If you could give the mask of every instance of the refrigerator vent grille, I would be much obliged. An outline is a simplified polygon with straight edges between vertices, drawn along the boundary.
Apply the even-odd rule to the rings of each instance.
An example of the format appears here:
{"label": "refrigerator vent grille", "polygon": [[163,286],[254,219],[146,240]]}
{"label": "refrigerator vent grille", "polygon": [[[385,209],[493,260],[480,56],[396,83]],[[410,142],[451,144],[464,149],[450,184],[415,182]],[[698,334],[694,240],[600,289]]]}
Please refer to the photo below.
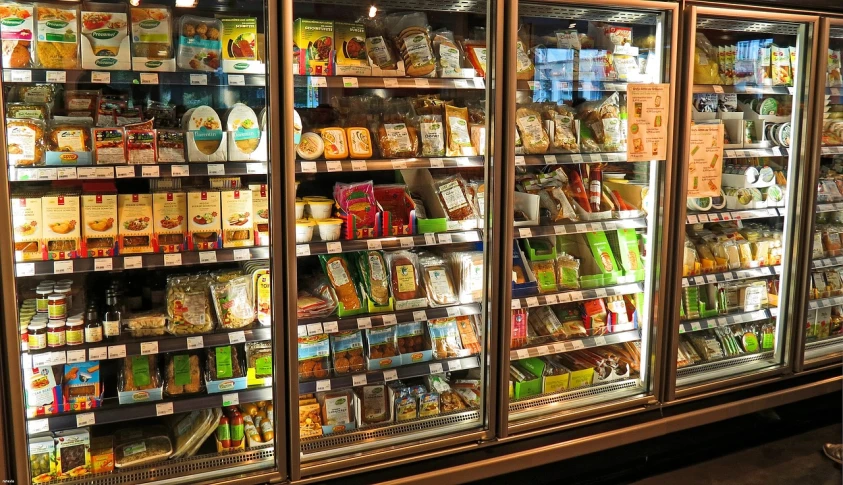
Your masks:
{"label": "refrigerator vent grille", "polygon": [[697,29],[706,29],[758,33],[762,33],[782,35],[798,35],[799,24],[791,23],[772,23],[752,21],[735,20],[720,18],[706,18],[697,20]]}
{"label": "refrigerator vent grille", "polygon": [[198,476],[219,469],[235,467],[244,467],[243,472],[253,471],[259,468],[266,468],[274,465],[274,450],[272,446],[251,450],[241,453],[225,453],[202,455],[143,466],[119,469],[113,473],[107,473],[96,475],[91,475],[79,480],[52,480],[48,485],[58,484],[65,485],[120,485],[132,483],[142,483],[160,480],[169,480],[175,483],[192,483],[204,478]]}
{"label": "refrigerator vent grille", "polygon": [[[418,0],[379,0],[376,2],[368,2],[364,3],[359,0],[296,0],[297,4],[309,3],[313,4],[334,5],[340,5],[360,8],[362,5],[367,6],[371,3],[375,3],[379,9],[390,10],[417,10],[419,6]],[[484,0],[425,0],[424,5],[424,10],[455,12],[462,12],[482,14],[487,14],[487,2]]]}
{"label": "refrigerator vent grille", "polygon": [[379,427],[374,427],[329,435],[321,438],[301,442],[301,451],[305,453],[318,451],[324,449],[350,445],[378,438],[384,438],[427,430],[440,427],[457,425],[474,422],[479,422],[480,416],[479,409],[467,412],[462,411],[438,416],[434,418],[425,418],[404,422],[394,425],[386,425]]}
{"label": "refrigerator vent grille", "polygon": [[550,5],[546,4],[539,5],[531,4],[519,4],[519,14],[520,16],[554,18],[587,21],[595,21],[630,24],[638,24],[655,25],[660,14],[649,12],[617,11],[600,9]]}
{"label": "refrigerator vent grille", "polygon": [[701,364],[682,368],[677,370],[677,378],[681,378],[719,370],[733,368],[740,365],[751,363],[772,358],[774,352],[764,352],[766,353],[756,354],[733,358],[729,358],[709,363]]}
{"label": "refrigerator vent grille", "polygon": [[630,379],[607,384],[596,385],[562,393],[557,393],[532,396],[524,400],[511,402],[509,407],[511,412],[523,411],[527,409],[591,397],[598,395],[627,389],[637,387],[640,382],[636,379]]}

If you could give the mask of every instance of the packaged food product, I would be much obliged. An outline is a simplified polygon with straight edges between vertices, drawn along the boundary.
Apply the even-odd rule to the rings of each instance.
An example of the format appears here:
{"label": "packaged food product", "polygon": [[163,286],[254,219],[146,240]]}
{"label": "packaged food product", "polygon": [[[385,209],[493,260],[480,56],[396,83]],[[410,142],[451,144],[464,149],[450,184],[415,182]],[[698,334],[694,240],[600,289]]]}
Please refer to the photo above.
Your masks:
{"label": "packaged food product", "polygon": [[185,161],[184,149],[185,149],[185,134],[180,130],[156,129],[157,162],[162,163],[181,163]]}
{"label": "packaged food product", "polygon": [[302,438],[307,438],[321,436],[323,431],[321,425],[321,408],[319,404],[315,402],[307,404],[302,404],[300,401],[299,406],[300,436]]}
{"label": "packaged food product", "polygon": [[174,335],[187,335],[208,333],[214,328],[208,291],[210,279],[207,275],[195,275],[193,276],[169,276],[167,282],[167,311],[169,319],[167,325],[167,331]]}
{"label": "packaged food product", "polygon": [[8,102],[6,105],[7,118],[20,119],[31,119],[45,121],[50,119],[50,110],[48,105],[44,103],[9,102]]}
{"label": "packaged food product", "polygon": [[359,391],[359,395],[362,402],[362,408],[361,417],[363,424],[375,424],[384,422],[390,420],[390,414],[388,402],[388,393],[387,386],[381,384],[379,385],[366,385]]}
{"label": "packaged food product", "polygon": [[431,39],[428,32],[426,15],[421,12],[391,14],[388,18],[387,25],[394,38],[399,51],[404,61],[404,65],[407,75],[414,77],[425,77],[433,73],[436,67],[436,62]]}
{"label": "packaged food product", "polygon": [[35,15],[37,38],[36,45],[37,60],[39,67],[50,69],[79,69],[79,20],[77,7],[66,7],[58,5],[38,4],[35,8]]}
{"label": "packaged food product", "polygon": [[204,386],[203,373],[199,355],[195,353],[178,353],[174,354],[166,354],[165,359],[165,364],[164,393],[170,397],[198,393],[204,391]]}
{"label": "packaged food product", "polygon": [[452,305],[458,303],[454,284],[450,269],[445,263],[444,259],[431,253],[425,252],[418,258],[422,268],[422,280],[425,286],[427,297],[430,302],[431,306],[437,306]]}
{"label": "packaged food product", "polygon": [[155,246],[157,252],[178,252],[186,249],[186,223],[187,217],[186,194],[181,192],[157,192],[153,194],[153,210]]}
{"label": "packaged food product", "polygon": [[38,260],[43,259],[41,247],[42,243],[43,224],[42,215],[42,198],[33,194],[13,194],[11,199],[12,217],[12,223],[15,247],[15,257],[17,261]]}
{"label": "packaged food product", "polygon": [[224,72],[251,72],[248,64],[261,58],[258,45],[259,36],[257,26],[257,17],[233,17],[220,19],[223,26],[222,44],[223,48],[222,55]]}
{"label": "packaged food product", "polygon": [[184,414],[174,415],[170,421],[170,428],[173,432],[174,449],[171,459],[192,456],[191,450],[196,447],[201,445],[207,437],[208,431],[215,429],[219,419],[218,413],[222,413],[217,409],[203,409]]}
{"label": "packaged food product", "polygon": [[207,349],[206,360],[206,371],[207,375],[206,380],[215,381],[226,379],[242,378],[246,376],[240,358],[240,353],[237,346],[221,346]]}
{"label": "packaged food product", "polygon": [[319,398],[322,403],[322,424],[328,426],[336,426],[348,424],[354,422],[351,403],[351,391],[334,391],[326,393]]}
{"label": "packaged food product", "polygon": [[189,15],[183,15],[179,21],[179,46],[177,56],[177,64],[180,69],[199,71],[217,71],[221,66],[222,47],[221,42],[223,24],[218,19],[201,17]]}
{"label": "packaged food product", "polygon": [[377,305],[383,306],[388,304],[390,299],[389,280],[387,266],[382,252],[378,251],[369,251],[364,253],[360,253],[357,257],[358,269],[363,280],[366,293],[369,298]]}
{"label": "packaged food product", "polygon": [[161,312],[151,311],[150,312],[134,313],[130,315],[122,316],[122,322],[125,328],[133,338],[153,336],[162,336],[166,334],[167,315]]}
{"label": "packaged food product", "polygon": [[462,356],[466,354],[462,345],[456,319],[452,317],[430,320],[427,325],[430,337],[433,354],[435,359],[442,359]]}
{"label": "packaged food product", "polygon": [[[32,436],[29,441],[29,455],[30,471],[33,484],[46,483],[56,478],[56,465],[55,442],[52,436]],[[5,53],[5,41],[3,48]]]}
{"label": "packaged food product", "polygon": [[254,379],[262,379],[272,377],[273,373],[272,354],[272,346],[270,342],[251,342],[246,344],[246,359],[247,369],[254,370]]}
{"label": "packaged food product", "polygon": [[152,194],[119,194],[117,199],[118,207],[118,218],[120,222],[118,231],[120,244],[119,251],[124,254],[131,253],[153,252],[153,228],[151,222],[153,215]]}
{"label": "packaged food product", "polygon": [[385,158],[410,158],[418,155],[418,136],[416,128],[405,123],[384,123],[379,125],[378,134],[378,141],[381,151],[381,155]]}
{"label": "packaged food product", "polygon": [[298,74],[305,75],[329,76],[333,75],[334,43],[334,22],[330,20],[319,20],[298,18],[294,21],[293,30],[293,42],[298,47],[296,51]]}
{"label": "packaged food product", "polygon": [[115,449],[115,466],[119,468],[133,466],[137,466],[166,460],[173,453],[172,444],[168,436],[165,434],[157,436],[149,437],[134,441],[118,444]]}
{"label": "packaged food product", "polygon": [[117,219],[118,215],[117,206],[117,195],[111,194],[88,194],[82,196],[82,246],[87,256],[92,257],[113,256],[117,247]]}
{"label": "packaged food product", "polygon": [[542,125],[540,116],[538,112],[530,108],[523,107],[516,110],[516,124],[522,140],[524,153],[529,154],[539,154],[546,153],[550,144],[549,138]]}
{"label": "packaged food product", "polygon": [[30,119],[24,120],[18,120],[8,119],[6,123],[6,141],[8,157],[8,162],[10,166],[30,166],[43,164],[43,157],[46,149],[45,142],[45,136],[46,126],[44,122]]}
{"label": "packaged food product", "polygon": [[298,337],[298,373],[300,379],[323,379],[328,377],[330,368],[329,359],[330,347],[329,342],[329,338],[327,334],[312,335],[314,336]]}
{"label": "packaged food product", "polygon": [[459,108],[449,105],[445,105],[445,125],[447,137],[446,156],[474,156],[478,154],[473,146],[469,135],[468,116],[468,108]]}
{"label": "packaged food product", "polygon": [[409,322],[396,325],[396,335],[399,354],[408,354],[414,352],[420,352],[426,350],[424,334],[424,322]]}
{"label": "packaged food product", "polygon": [[448,390],[440,393],[440,409],[442,413],[445,413],[462,410],[468,408],[458,393],[453,390]]}
{"label": "packaged food product", "polygon": [[57,431],[55,435],[56,473],[56,478],[63,479],[70,479],[80,477],[91,473],[90,438],[90,434],[87,428],[80,428],[80,429]]}
{"label": "packaged food product", "polygon": [[193,134],[193,144],[202,154],[209,155],[215,154],[220,148],[223,136],[221,119],[214,109],[208,106],[203,105],[190,110],[185,115],[183,119],[183,128]]}
{"label": "packaged food product", "polygon": [[130,7],[131,27],[131,42],[134,70],[175,70],[173,58],[171,16],[170,8],[157,5],[146,5],[142,7]]}
{"label": "packaged food product", "polygon": [[348,263],[344,256],[340,255],[320,255],[319,258],[322,265],[323,269],[327,275],[340,303],[342,303],[344,310],[355,310],[363,308],[361,299],[358,291]]}
{"label": "packaged food product", "polygon": [[387,262],[389,266],[390,282],[392,293],[396,301],[409,300],[424,297],[420,288],[418,270],[418,259],[416,255],[408,251],[394,251],[386,254]]}
{"label": "packaged food product", "polygon": [[2,67],[15,69],[32,67],[33,59],[33,51],[32,46],[34,39],[33,5],[10,3],[0,4],[0,38],[2,42]]}
{"label": "packaged food product", "polygon": [[366,337],[368,348],[367,352],[369,359],[374,360],[398,356],[397,349],[397,345],[395,327],[391,327],[373,328],[366,331]]}
{"label": "packaged food product", "polygon": [[465,52],[466,56],[479,77],[485,77],[487,64],[487,49],[485,41],[477,40],[467,40],[465,43]]}
{"label": "packaged food product", "polygon": [[242,103],[235,103],[229,110],[226,116],[226,130],[233,139],[236,147],[244,154],[250,154],[256,152],[261,140],[261,132],[258,119],[253,109]]}
{"label": "packaged food product", "polygon": [[127,159],[129,164],[154,164],[157,158],[156,151],[156,135],[154,130],[136,130],[126,129],[125,134]]}
{"label": "packaged food product", "polygon": [[718,59],[718,55],[716,50],[704,34],[698,32],[696,38],[694,56],[694,84],[720,84],[719,66]]}
{"label": "packaged food product", "polygon": [[62,193],[42,197],[42,209],[43,237],[48,259],[68,259],[79,257],[81,239],[80,216],[80,196]]}
{"label": "packaged food product", "polygon": [[126,155],[125,134],[123,128],[112,127],[110,128],[91,128],[93,142],[94,162],[97,164],[121,164],[126,163]]}
{"label": "packaged food product", "polygon": [[147,355],[143,356],[132,356],[122,359],[121,375],[119,391],[130,391],[149,390],[158,388],[162,386],[162,382],[158,365],[157,355]]}
{"label": "packaged food product", "polygon": [[434,181],[434,189],[438,199],[449,220],[454,221],[461,221],[475,218],[476,214],[473,206],[469,201],[466,191],[466,182],[458,173],[445,178]]}
{"label": "packaged food product", "polygon": [[418,400],[417,396],[411,395],[395,396],[395,419],[397,422],[415,419],[418,417]]}
{"label": "packaged food product", "polygon": [[368,129],[361,127],[350,127],[345,129],[348,142],[348,151],[351,159],[362,159],[371,158],[373,153],[372,140]]}
{"label": "packaged food product", "polygon": [[129,48],[129,28],[128,17],[124,6],[88,4],[81,10],[81,34],[82,68],[87,69],[125,70],[131,69],[131,62]]}
{"label": "packaged food product", "polygon": [[462,347],[472,355],[479,354],[481,351],[481,346],[478,340],[476,329],[471,317],[467,316],[456,316],[455,319],[456,325],[459,331]]}
{"label": "packaged food product", "polygon": [[198,250],[219,249],[221,242],[221,227],[220,214],[221,210],[220,201],[221,197],[219,192],[211,191],[192,191],[187,193],[188,219],[188,233],[190,248]]}
{"label": "packaged food product", "polygon": [[333,194],[337,207],[348,216],[347,224],[352,223],[356,230],[367,230],[374,231],[377,217],[378,210],[377,203],[374,196],[374,189],[372,180],[350,184],[340,183],[336,183],[334,187]]}

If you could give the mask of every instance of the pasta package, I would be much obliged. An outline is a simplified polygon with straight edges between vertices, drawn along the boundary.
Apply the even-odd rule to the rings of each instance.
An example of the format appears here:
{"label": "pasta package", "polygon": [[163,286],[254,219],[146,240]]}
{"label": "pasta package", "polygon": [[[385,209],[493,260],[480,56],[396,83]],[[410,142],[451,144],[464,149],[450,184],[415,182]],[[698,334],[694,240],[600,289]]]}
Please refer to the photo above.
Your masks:
{"label": "pasta package", "polygon": [[473,147],[470,136],[468,122],[468,108],[459,108],[449,105],[445,105],[445,117],[446,121],[445,125],[447,136],[446,156],[473,156],[477,155],[477,150]]}
{"label": "pasta package", "polygon": [[347,311],[363,309],[362,300],[359,294],[347,260],[341,255],[319,255],[320,262],[337,296],[338,301],[342,304],[342,308]]}
{"label": "pasta package", "polygon": [[78,7],[64,7],[57,5],[39,4],[35,6],[36,29],[37,37],[36,50],[39,67],[50,69],[79,69],[79,24]]}
{"label": "pasta package", "polygon": [[199,275],[189,276],[182,275],[169,277],[167,281],[167,310],[169,319],[167,325],[167,331],[174,335],[190,335],[207,333],[213,330],[214,324],[208,292],[210,278],[206,275]]}

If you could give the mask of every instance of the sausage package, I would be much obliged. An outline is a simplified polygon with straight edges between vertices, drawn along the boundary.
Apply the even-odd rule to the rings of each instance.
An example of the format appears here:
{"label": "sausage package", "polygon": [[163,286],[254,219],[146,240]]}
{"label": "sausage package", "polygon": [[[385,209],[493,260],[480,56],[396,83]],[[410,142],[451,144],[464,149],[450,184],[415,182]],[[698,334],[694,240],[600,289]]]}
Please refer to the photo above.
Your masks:
{"label": "sausage package", "polygon": [[371,302],[378,306],[384,306],[389,305],[390,301],[389,279],[387,266],[382,252],[378,251],[359,252],[356,258],[358,271],[360,273],[366,295]]}
{"label": "sausage package", "polygon": [[387,262],[389,269],[391,290],[396,303],[396,310],[424,307],[428,305],[420,284],[419,265],[417,255],[408,251],[397,251],[386,253]]}
{"label": "sausage package", "polygon": [[340,314],[347,311],[358,311],[364,309],[363,302],[349,264],[344,255],[320,255],[319,259],[323,269],[327,275],[331,285],[335,292],[338,300],[341,305],[339,309]]}

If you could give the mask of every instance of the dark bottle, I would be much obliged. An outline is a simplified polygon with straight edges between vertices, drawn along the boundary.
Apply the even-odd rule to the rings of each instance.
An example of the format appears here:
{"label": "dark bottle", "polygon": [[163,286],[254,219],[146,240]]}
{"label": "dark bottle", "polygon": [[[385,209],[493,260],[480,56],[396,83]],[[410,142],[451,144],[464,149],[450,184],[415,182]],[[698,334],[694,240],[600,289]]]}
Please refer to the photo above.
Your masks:
{"label": "dark bottle", "polygon": [[95,343],[103,341],[103,329],[95,303],[90,302],[85,313],[85,329],[84,331],[86,343]]}
{"label": "dark bottle", "polygon": [[103,313],[102,320],[104,335],[107,340],[112,341],[118,338],[121,333],[121,321],[122,313],[117,290],[113,288],[106,291],[105,307]]}

